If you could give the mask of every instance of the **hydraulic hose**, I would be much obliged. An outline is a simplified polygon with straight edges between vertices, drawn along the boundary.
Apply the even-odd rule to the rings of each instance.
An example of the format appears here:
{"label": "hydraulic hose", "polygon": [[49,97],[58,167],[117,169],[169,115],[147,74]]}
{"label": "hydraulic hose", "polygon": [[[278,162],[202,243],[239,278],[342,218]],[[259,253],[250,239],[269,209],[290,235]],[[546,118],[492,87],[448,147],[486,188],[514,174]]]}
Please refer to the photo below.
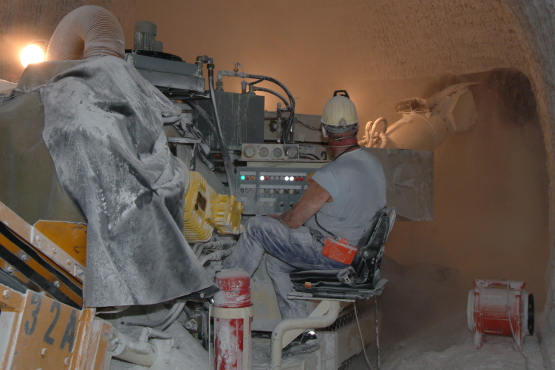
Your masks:
{"label": "hydraulic hose", "polygon": [[286,94],[289,99],[289,104],[286,103],[287,109],[290,113],[290,114],[285,123],[284,128],[281,139],[283,143],[289,143],[292,141],[290,136],[290,131],[294,121],[295,105],[295,99],[285,85],[284,85],[279,81],[269,76],[257,75],[239,72],[222,70],[218,72],[217,82],[218,80],[218,86],[223,86],[222,80],[223,76],[245,78],[255,79],[257,80],[248,84],[251,86],[263,81],[268,81],[273,83],[279,86]]}
{"label": "hydraulic hose", "polygon": [[127,325],[148,327],[152,328],[161,327],[161,330],[164,330],[172,324],[177,318],[181,312],[184,308],[186,301],[182,300],[178,300],[180,301],[175,302],[167,314],[163,318],[158,320],[154,322],[149,322],[128,320],[124,320],[124,323]]}
{"label": "hydraulic hose", "polygon": [[110,348],[112,357],[132,363],[150,368],[155,363],[158,358],[158,354],[154,350],[151,344],[147,342],[139,342],[132,338],[118,331],[114,328],[111,333]]}
{"label": "hydraulic hose", "polygon": [[216,134],[219,142],[223,161],[229,188],[230,195],[236,195],[236,189],[235,184],[232,177],[233,169],[228,149],[223,140],[223,136],[221,131],[221,127],[214,89],[214,64],[208,62],[209,84],[209,88],[211,97],[212,107],[213,107],[216,124]]}
{"label": "hydraulic hose", "polygon": [[[215,135],[219,145],[222,152],[222,157],[224,160],[224,167],[226,171],[226,177],[229,184],[230,192],[231,196],[235,194],[235,184],[231,181],[232,179],[231,177],[232,169],[228,169],[226,166],[226,153],[228,157],[230,152],[228,152],[224,142],[214,122],[206,112],[205,110],[200,107],[197,103],[189,99],[187,102],[195,112],[205,119],[210,129]],[[229,158],[228,163],[230,164],[231,160]]]}
{"label": "hydraulic hose", "polygon": [[280,94],[270,89],[267,89],[267,88],[252,86],[254,87],[252,87],[254,91],[260,91],[269,93],[274,95],[283,101],[286,106],[289,106],[289,104],[284,97]]}
{"label": "hydraulic hose", "polygon": [[167,329],[174,322],[175,322],[185,307],[186,301],[185,302],[184,300],[177,303],[175,303],[165,321],[160,325],[160,329],[163,331]]}
{"label": "hydraulic hose", "polygon": [[201,257],[199,260],[201,265],[204,265],[206,262],[214,260],[220,260],[228,256],[232,253],[233,249],[229,248],[230,249],[220,250],[216,251]]}
{"label": "hydraulic hose", "polygon": [[90,5],[86,5],[78,8],[67,14],[57,26],[48,45],[46,59],[48,61],[71,60],[78,60],[110,55],[124,59],[125,55],[124,44],[124,37],[122,28],[115,16],[110,12],[102,7]]}

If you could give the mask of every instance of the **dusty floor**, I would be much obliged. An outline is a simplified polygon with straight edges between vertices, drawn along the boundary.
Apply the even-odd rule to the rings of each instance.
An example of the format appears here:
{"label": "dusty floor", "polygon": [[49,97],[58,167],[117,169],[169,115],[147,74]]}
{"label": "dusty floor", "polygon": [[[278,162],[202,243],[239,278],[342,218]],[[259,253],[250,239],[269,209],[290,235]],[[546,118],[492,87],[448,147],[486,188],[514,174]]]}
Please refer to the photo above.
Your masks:
{"label": "dusty floor", "polygon": [[[420,265],[402,266],[390,259],[384,260],[386,276],[390,281],[379,301],[381,370],[404,369],[410,370],[447,369],[453,370],[498,369],[545,369],[538,342],[535,336],[526,336],[522,352],[515,350],[512,338],[489,336],[483,346],[477,350],[473,344],[473,334],[468,331],[466,319],[466,299],[468,291],[472,288],[472,282],[458,282],[457,271],[432,265]],[[369,368],[361,354],[352,360],[347,369],[357,370]],[[375,343],[367,347],[368,357],[373,368],[377,370],[377,355]],[[363,328],[363,330],[374,330],[374,328]]]}
{"label": "dusty floor", "polygon": [[[439,369],[462,370],[490,370],[494,369],[525,370],[538,370],[545,369],[538,342],[536,336],[526,337],[522,352],[514,350],[513,339],[506,337],[499,337],[489,336],[481,349],[475,349],[473,343],[473,335],[464,327],[457,332],[445,334],[445,330],[440,323],[438,326],[416,336],[398,343],[395,347],[381,354],[381,369],[386,370],[400,369],[409,370],[432,370]],[[357,370],[369,368],[361,354],[352,360],[348,369]],[[373,369],[377,369],[377,357],[375,345],[367,347],[367,354]]]}

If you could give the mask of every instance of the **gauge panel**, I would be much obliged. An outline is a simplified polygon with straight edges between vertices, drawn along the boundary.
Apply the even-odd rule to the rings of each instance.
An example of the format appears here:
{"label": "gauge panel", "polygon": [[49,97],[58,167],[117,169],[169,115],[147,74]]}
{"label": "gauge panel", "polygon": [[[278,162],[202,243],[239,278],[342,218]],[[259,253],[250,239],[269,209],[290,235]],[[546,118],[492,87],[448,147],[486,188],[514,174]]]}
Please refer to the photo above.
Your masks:
{"label": "gauge panel", "polygon": [[299,144],[265,144],[242,144],[242,153],[241,151],[242,160],[247,160],[282,161],[299,159]]}

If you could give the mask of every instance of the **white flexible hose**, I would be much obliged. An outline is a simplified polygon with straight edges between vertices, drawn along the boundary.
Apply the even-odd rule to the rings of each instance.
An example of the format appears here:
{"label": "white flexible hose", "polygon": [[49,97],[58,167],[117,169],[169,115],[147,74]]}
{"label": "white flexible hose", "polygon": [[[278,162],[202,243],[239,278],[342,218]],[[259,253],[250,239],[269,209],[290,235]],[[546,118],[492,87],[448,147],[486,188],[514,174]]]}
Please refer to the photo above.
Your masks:
{"label": "white flexible hose", "polygon": [[78,60],[101,56],[115,56],[123,59],[125,57],[124,42],[124,37],[122,28],[115,16],[107,10],[98,6],[88,5],[77,8],[65,16],[60,22],[56,28],[48,45],[46,59],[48,61],[71,60]]}

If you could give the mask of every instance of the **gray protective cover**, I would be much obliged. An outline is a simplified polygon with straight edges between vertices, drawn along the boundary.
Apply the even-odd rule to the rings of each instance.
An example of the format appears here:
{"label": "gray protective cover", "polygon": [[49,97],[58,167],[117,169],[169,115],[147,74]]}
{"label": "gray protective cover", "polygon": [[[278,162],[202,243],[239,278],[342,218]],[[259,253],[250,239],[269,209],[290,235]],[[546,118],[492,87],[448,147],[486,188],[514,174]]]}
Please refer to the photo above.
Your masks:
{"label": "gray protective cover", "polygon": [[50,80],[42,90],[45,122],[43,137],[52,157],[60,183],[84,216],[88,225],[87,238],[87,263],[84,295],[85,307],[99,307],[154,304],[192,293],[213,285],[182,235],[183,215],[183,197],[188,178],[174,156],[169,151],[163,129],[163,118],[180,114],[179,110],[153,86],[142,78],[132,66],[115,57],[103,57],[91,60],[66,70]]}
{"label": "gray protective cover", "polygon": [[0,97],[0,201],[14,211],[28,223],[33,224],[39,220],[57,220],[77,222],[84,222],[83,218],[60,184],[50,154],[44,142],[42,134],[44,127],[44,111],[40,94],[40,87],[54,76],[83,62],[79,61],[64,61],[28,65],[19,81],[17,89],[13,95]]}

